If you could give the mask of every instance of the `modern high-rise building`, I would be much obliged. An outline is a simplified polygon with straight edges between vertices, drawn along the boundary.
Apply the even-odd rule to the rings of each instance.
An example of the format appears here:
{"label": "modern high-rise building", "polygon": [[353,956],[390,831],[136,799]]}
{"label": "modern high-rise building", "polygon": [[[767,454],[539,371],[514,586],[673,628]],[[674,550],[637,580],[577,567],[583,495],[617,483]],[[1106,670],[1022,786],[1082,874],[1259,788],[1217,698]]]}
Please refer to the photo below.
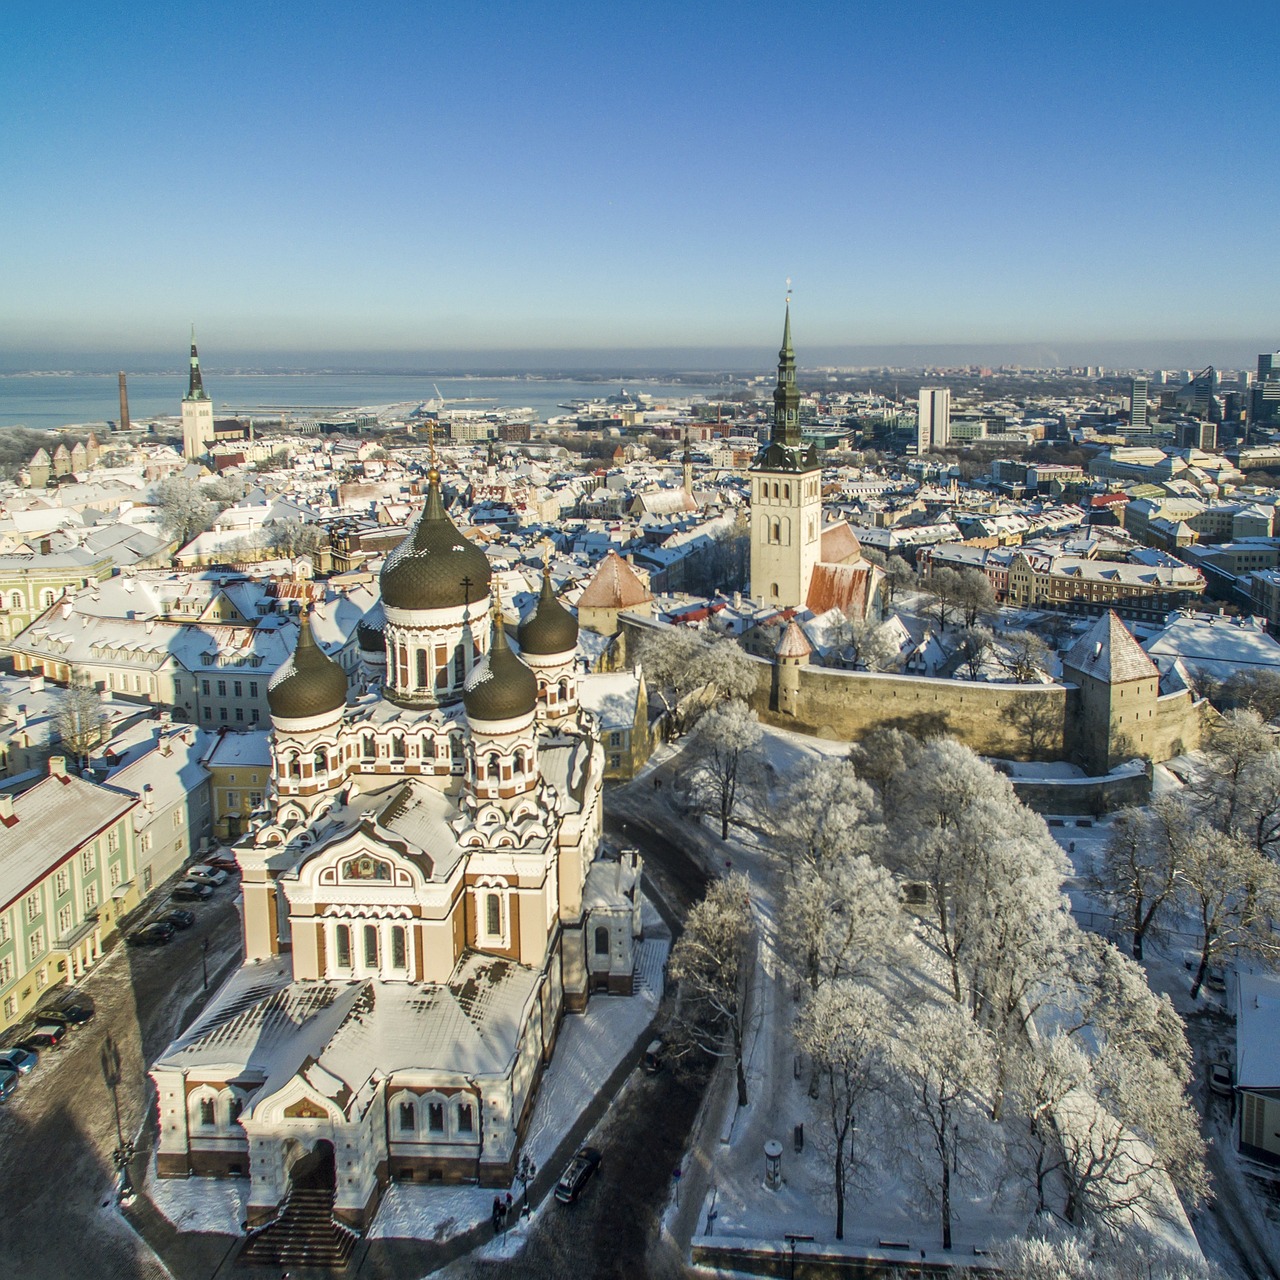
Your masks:
{"label": "modern high-rise building", "polygon": [[189,388],[182,401],[183,450],[186,459],[193,460],[205,455],[214,442],[215,436],[212,400],[204,390],[193,326],[190,351]]}
{"label": "modern high-rise building", "polygon": [[1148,380],[1144,377],[1134,377],[1131,383],[1129,434],[1145,434],[1148,429]]}
{"label": "modern high-rise building", "polygon": [[1250,425],[1273,425],[1280,421],[1280,351],[1259,354],[1256,377],[1250,390],[1248,418]]}
{"label": "modern high-rise building", "polygon": [[1193,374],[1178,391],[1175,398],[1175,406],[1202,420],[1220,420],[1220,409],[1215,400],[1216,373],[1213,366],[1209,366]]}
{"label": "modern high-rise building", "polygon": [[919,394],[919,404],[917,452],[922,455],[932,449],[947,447],[950,441],[950,390],[945,387],[922,387]]}

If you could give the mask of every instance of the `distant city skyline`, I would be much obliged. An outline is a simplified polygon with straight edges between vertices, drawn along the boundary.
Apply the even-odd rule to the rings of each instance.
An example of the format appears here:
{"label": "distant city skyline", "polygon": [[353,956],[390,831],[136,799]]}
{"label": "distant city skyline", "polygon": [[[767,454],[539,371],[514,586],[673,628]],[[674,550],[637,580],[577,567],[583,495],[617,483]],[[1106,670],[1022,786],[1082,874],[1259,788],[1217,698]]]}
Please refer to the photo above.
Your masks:
{"label": "distant city skyline", "polygon": [[267,363],[272,352],[313,367],[328,354],[411,356],[423,367],[531,367],[586,352],[603,365],[686,363],[690,353],[739,352],[737,367],[766,369],[787,278],[794,278],[800,363],[874,363],[822,352],[954,348],[986,362],[998,348],[1068,352],[1065,363],[1157,364],[1108,354],[1125,344],[1184,352],[1186,362],[1246,365],[1280,342],[1273,292],[1280,256],[1267,42],[1248,38],[1271,18],[1261,5],[1189,6],[1076,5],[1057,13],[1014,7],[982,15],[939,3],[852,6],[731,4],[382,6],[368,15],[332,1],[297,10],[228,0],[201,16],[145,0],[120,10],[88,3],[14,10],[1,51],[0,234],[8,250],[0,308],[3,367],[116,367],[180,351],[191,319],[212,365]]}

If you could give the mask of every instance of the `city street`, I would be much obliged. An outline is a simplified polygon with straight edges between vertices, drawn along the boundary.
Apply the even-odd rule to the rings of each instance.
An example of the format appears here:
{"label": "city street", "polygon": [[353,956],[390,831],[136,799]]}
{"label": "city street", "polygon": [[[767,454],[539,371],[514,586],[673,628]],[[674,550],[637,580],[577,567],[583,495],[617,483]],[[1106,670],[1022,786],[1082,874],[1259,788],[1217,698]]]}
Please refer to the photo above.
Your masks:
{"label": "city street", "polygon": [[[36,1280],[60,1280],[72,1276],[149,1280],[167,1275],[146,1246],[112,1208],[115,1173],[110,1159],[117,1142],[115,1106],[103,1076],[102,1051],[109,1038],[120,1058],[118,1097],[121,1128],[126,1140],[137,1133],[149,1101],[145,1064],[153,1059],[197,1007],[203,995],[202,955],[205,941],[211,991],[240,954],[240,926],[231,883],[207,903],[195,905],[196,924],[161,947],[129,948],[118,934],[114,949],[79,986],[96,1002],[96,1016],[91,1023],[73,1030],[59,1048],[42,1054],[39,1066],[0,1111],[0,1253],[6,1272]],[[132,928],[170,909],[161,894],[129,920]]]}

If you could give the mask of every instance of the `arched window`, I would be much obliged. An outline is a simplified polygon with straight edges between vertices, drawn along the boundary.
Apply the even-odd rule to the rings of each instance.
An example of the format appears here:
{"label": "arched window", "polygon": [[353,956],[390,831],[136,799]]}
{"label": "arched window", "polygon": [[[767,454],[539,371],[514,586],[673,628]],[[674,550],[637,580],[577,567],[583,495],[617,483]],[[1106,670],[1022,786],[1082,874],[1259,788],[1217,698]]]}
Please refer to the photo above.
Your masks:
{"label": "arched window", "polygon": [[465,650],[460,642],[455,648],[453,660],[454,674],[454,685],[460,685],[464,682],[466,671],[466,661]]}
{"label": "arched window", "polygon": [[428,1102],[428,1131],[433,1134],[441,1134],[445,1131],[444,1114],[444,1104],[440,1102]]}
{"label": "arched window", "polygon": [[403,734],[397,734],[392,736],[392,757],[398,759],[405,759],[405,740]]}
{"label": "arched window", "polygon": [[486,932],[491,937],[500,937],[502,933],[502,906],[501,895],[495,892],[486,894]]}
{"label": "arched window", "polygon": [[457,1113],[457,1128],[459,1134],[470,1134],[474,1132],[473,1109],[471,1103],[459,1103]]}
{"label": "arched window", "polygon": [[286,759],[286,776],[297,779],[301,778],[301,761],[300,756],[296,753],[291,753]]}
{"label": "arched window", "polygon": [[404,927],[398,925],[391,928],[391,968],[398,970],[404,970],[407,966],[407,956],[406,931]]}
{"label": "arched window", "polygon": [[217,1126],[216,1113],[216,1099],[207,1096],[200,1099],[199,1106],[199,1122],[202,1127],[213,1128]]}
{"label": "arched window", "polygon": [[599,926],[595,929],[594,938],[594,951],[597,956],[608,956],[610,948],[610,930],[605,926]]}
{"label": "arched window", "polygon": [[775,582],[771,584],[771,596],[776,599],[779,594],[778,584]]}
{"label": "arched window", "polygon": [[500,764],[500,756],[496,753],[491,753],[488,759],[487,772],[488,779],[495,780],[500,778],[501,769]]}
{"label": "arched window", "polygon": [[514,753],[513,764],[513,771],[516,775],[525,773],[526,759],[524,749],[519,749]]}
{"label": "arched window", "polygon": [[770,525],[770,541],[776,544],[781,542],[781,524],[778,519],[774,519]]}
{"label": "arched window", "polygon": [[25,606],[20,591],[15,590],[10,593],[10,607],[15,610],[21,609]]}
{"label": "arched window", "polygon": [[313,768],[316,773],[327,771],[328,763],[326,754],[324,750],[320,749],[314,753],[313,762]]}
{"label": "arched window", "polygon": [[377,968],[379,961],[379,942],[377,925],[367,924],[364,928],[364,957],[366,966],[370,968]]}
{"label": "arched window", "polygon": [[790,488],[790,484],[788,483],[784,485],[784,496],[785,500],[789,501],[791,497]]}
{"label": "arched window", "polygon": [[53,605],[55,597],[54,592],[51,588],[47,588],[41,591],[41,607],[47,608]]}
{"label": "arched window", "polygon": [[559,701],[564,702],[569,701],[569,681],[566,679],[561,679],[558,686]]}
{"label": "arched window", "polygon": [[376,743],[373,734],[363,734],[361,741],[361,752],[364,759],[372,759],[376,758]]}
{"label": "arched window", "polygon": [[416,1109],[413,1102],[403,1101],[399,1103],[399,1127],[402,1132],[414,1132],[417,1126],[416,1115]]}
{"label": "arched window", "polygon": [[416,652],[417,684],[419,688],[427,688],[429,683],[428,676],[428,663],[427,654],[424,649],[418,648]]}
{"label": "arched window", "polygon": [[351,968],[351,946],[350,927],[345,924],[338,924],[335,928],[335,963],[338,968],[347,969]]}

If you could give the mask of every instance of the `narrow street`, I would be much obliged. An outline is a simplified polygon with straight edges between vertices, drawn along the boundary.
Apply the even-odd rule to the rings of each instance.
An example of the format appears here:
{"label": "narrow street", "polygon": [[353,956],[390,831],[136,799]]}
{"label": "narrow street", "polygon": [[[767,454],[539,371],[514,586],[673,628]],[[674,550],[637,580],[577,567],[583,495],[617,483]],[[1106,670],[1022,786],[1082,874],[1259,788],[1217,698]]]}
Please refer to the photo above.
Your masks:
{"label": "narrow street", "polygon": [[[121,1066],[118,1096],[121,1129],[126,1140],[136,1134],[150,1100],[144,1065],[155,1057],[203,997],[202,954],[205,940],[211,992],[240,953],[240,927],[233,885],[227,885],[207,903],[195,905],[197,923],[160,948],[132,948],[118,935],[114,949],[79,986],[96,1002],[96,1016],[89,1024],[72,1030],[59,1048],[42,1054],[40,1064],[0,1112],[0,1250],[6,1272],[33,1280],[63,1280],[69,1276],[151,1280],[168,1274],[111,1207],[115,1177],[110,1155],[117,1145],[115,1107],[104,1079],[100,1054],[109,1038],[118,1052]],[[160,893],[128,922],[131,928],[170,909]]]}

